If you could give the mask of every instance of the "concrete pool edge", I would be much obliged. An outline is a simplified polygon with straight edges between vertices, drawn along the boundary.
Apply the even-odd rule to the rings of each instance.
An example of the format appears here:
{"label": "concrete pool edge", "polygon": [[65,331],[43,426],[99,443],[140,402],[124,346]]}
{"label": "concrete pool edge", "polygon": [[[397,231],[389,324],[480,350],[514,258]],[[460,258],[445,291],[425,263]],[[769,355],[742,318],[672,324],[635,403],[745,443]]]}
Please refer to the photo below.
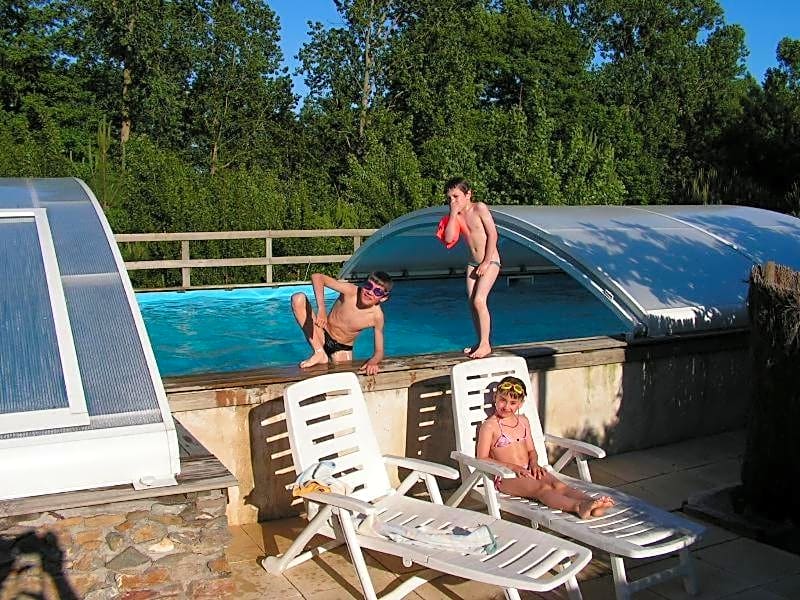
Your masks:
{"label": "concrete pool edge", "polygon": [[[581,439],[598,444],[612,454],[717,433],[743,426],[750,391],[748,334],[747,330],[689,335],[631,343],[611,338],[591,338],[497,348],[499,354],[505,352],[525,356],[532,376],[533,390],[546,431],[554,435]],[[295,368],[265,370],[164,379],[172,414],[238,477],[239,485],[229,489],[228,517],[232,525],[283,517],[299,512],[285,488],[295,477],[286,434],[282,400],[285,387],[295,381],[335,370],[324,367],[305,371]],[[382,452],[448,462],[453,443],[448,371],[453,364],[467,360],[462,354],[450,354],[388,359],[381,374],[360,379]],[[348,371],[356,365],[348,363],[335,368]]]}
{"label": "concrete pool edge", "polygon": [[[679,352],[708,352],[722,346],[728,349],[748,347],[749,329],[719,331],[629,342],[614,337],[602,336],[530,343],[495,347],[495,354],[507,353],[525,357],[531,371],[546,369],[553,370],[623,362],[669,355]],[[284,386],[320,374],[356,370],[362,361],[355,361],[303,370],[294,366],[278,367],[231,372],[209,373],[162,377],[172,411],[199,410],[221,407],[259,404],[276,391],[281,398]],[[460,353],[453,352],[402,357],[391,357],[384,360],[379,373],[374,376],[359,375],[364,391],[380,391],[410,384],[419,379],[417,371],[432,375],[448,374],[451,366],[467,359]]]}

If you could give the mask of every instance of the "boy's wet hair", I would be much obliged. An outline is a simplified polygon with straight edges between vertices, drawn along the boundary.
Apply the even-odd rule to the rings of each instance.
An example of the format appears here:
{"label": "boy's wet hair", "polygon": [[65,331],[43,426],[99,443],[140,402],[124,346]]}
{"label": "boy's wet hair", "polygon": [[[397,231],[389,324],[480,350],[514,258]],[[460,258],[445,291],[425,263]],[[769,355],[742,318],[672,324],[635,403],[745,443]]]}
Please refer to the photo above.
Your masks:
{"label": "boy's wet hair", "polygon": [[390,292],[393,286],[393,281],[389,274],[383,271],[372,271],[367,278],[381,285],[386,291],[386,292]]}
{"label": "boy's wet hair", "polygon": [[[512,376],[507,376],[499,381],[495,389],[495,394],[499,394],[510,395],[523,398],[527,396],[527,384],[519,378]],[[515,387],[517,386],[521,387],[522,393],[519,393]],[[501,387],[505,387],[510,384],[510,389],[501,389]]]}
{"label": "boy's wet hair", "polygon": [[445,184],[444,189],[444,193],[447,194],[451,190],[457,188],[465,194],[471,191],[472,189],[469,183],[465,178],[461,177],[455,177],[448,180]]}

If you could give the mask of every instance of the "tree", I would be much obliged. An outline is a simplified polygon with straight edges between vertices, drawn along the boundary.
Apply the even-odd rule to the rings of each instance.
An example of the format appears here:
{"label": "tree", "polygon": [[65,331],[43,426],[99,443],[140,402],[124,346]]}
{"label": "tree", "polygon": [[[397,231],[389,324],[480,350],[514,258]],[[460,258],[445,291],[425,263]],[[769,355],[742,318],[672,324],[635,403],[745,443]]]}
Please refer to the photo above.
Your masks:
{"label": "tree", "polygon": [[393,30],[391,16],[392,0],[334,0],[343,22],[341,27],[326,28],[320,23],[310,24],[310,41],[300,49],[301,72],[306,75],[305,82],[309,89],[305,119],[313,127],[318,126],[326,130],[336,129],[339,133],[330,141],[345,156],[349,153],[361,154],[365,147],[371,112],[384,94],[383,80],[386,67],[386,56]]}
{"label": "tree", "polygon": [[[618,155],[628,158],[630,168],[620,172],[634,202],[664,202],[677,198],[682,185],[700,165],[709,160],[709,149],[718,146],[720,129],[715,120],[721,115],[727,115],[741,90],[736,78],[743,74],[743,32],[739,27],[724,25],[721,8],[716,0],[643,0],[637,3],[618,0],[593,0],[574,4],[575,20],[586,39],[596,50],[595,88],[600,102],[611,109],[596,119],[597,133],[613,145]],[[621,138],[613,137],[621,128],[630,132]]]}
{"label": "tree", "polygon": [[762,87],[752,84],[745,102],[741,121],[731,125],[727,132],[727,156],[729,164],[740,173],[755,182],[763,191],[756,198],[758,204],[766,208],[788,212],[800,212],[800,176],[800,96],[800,41],[785,37],[777,46],[778,67],[768,69]]}
{"label": "tree", "polygon": [[218,0],[205,0],[198,3],[200,17],[195,24],[197,45],[194,50],[188,108],[192,144],[206,160],[197,162],[206,165],[212,175],[222,168],[243,167],[257,162],[263,166],[274,166],[280,162],[280,149],[286,145],[285,132],[290,129],[291,113],[294,102],[289,77],[280,71],[282,53],[279,47],[278,23],[275,13],[260,0],[237,0],[233,2]]}
{"label": "tree", "polygon": [[[27,139],[38,147],[25,149],[26,141],[19,146],[11,140],[5,147],[9,152],[13,147],[26,156],[18,156],[18,160],[25,161],[35,173],[40,169],[28,160],[38,156],[33,162],[44,160],[60,174],[68,162],[57,159],[58,155],[70,154],[81,155],[99,118],[94,95],[69,59],[69,42],[68,27],[72,16],[69,4],[58,0],[44,0],[36,2],[19,2],[15,0],[6,4],[0,11],[0,128],[13,139]],[[62,166],[56,167],[55,162],[60,162]]]}

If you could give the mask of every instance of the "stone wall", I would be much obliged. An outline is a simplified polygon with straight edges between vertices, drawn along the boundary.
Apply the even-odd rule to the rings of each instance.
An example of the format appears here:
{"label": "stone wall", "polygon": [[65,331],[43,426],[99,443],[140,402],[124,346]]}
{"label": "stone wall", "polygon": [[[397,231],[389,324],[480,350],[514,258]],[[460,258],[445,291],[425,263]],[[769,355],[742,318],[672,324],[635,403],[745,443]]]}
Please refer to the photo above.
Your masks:
{"label": "stone wall", "polygon": [[23,598],[38,598],[42,600],[68,600],[80,598],[87,600],[142,600],[156,598],[208,600],[229,597],[235,589],[225,554],[230,537],[226,515],[227,495],[224,490],[214,490],[181,493],[153,498],[114,502],[86,507],[62,509],[0,518],[0,600]]}

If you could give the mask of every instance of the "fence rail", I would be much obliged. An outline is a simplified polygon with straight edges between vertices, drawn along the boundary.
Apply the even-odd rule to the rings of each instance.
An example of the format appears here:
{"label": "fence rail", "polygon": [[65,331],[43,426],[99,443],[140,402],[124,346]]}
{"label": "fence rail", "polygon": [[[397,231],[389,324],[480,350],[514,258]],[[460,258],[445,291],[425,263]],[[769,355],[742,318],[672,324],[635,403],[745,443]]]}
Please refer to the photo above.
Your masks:
{"label": "fence rail", "polygon": [[[126,261],[125,266],[129,271],[140,270],[181,269],[181,288],[186,289],[199,286],[191,286],[191,273],[193,268],[250,266],[264,266],[266,284],[273,283],[273,265],[301,265],[346,262],[353,254],[293,256],[274,256],[272,245],[273,239],[298,238],[346,237],[352,238],[354,252],[359,248],[364,238],[376,233],[377,229],[331,229],[327,230],[272,230],[250,231],[153,233],[116,234],[115,238],[118,244],[149,242],[180,242],[181,258],[170,260]],[[242,239],[264,240],[264,255],[259,257],[207,258],[190,258],[190,241],[238,240]]]}

